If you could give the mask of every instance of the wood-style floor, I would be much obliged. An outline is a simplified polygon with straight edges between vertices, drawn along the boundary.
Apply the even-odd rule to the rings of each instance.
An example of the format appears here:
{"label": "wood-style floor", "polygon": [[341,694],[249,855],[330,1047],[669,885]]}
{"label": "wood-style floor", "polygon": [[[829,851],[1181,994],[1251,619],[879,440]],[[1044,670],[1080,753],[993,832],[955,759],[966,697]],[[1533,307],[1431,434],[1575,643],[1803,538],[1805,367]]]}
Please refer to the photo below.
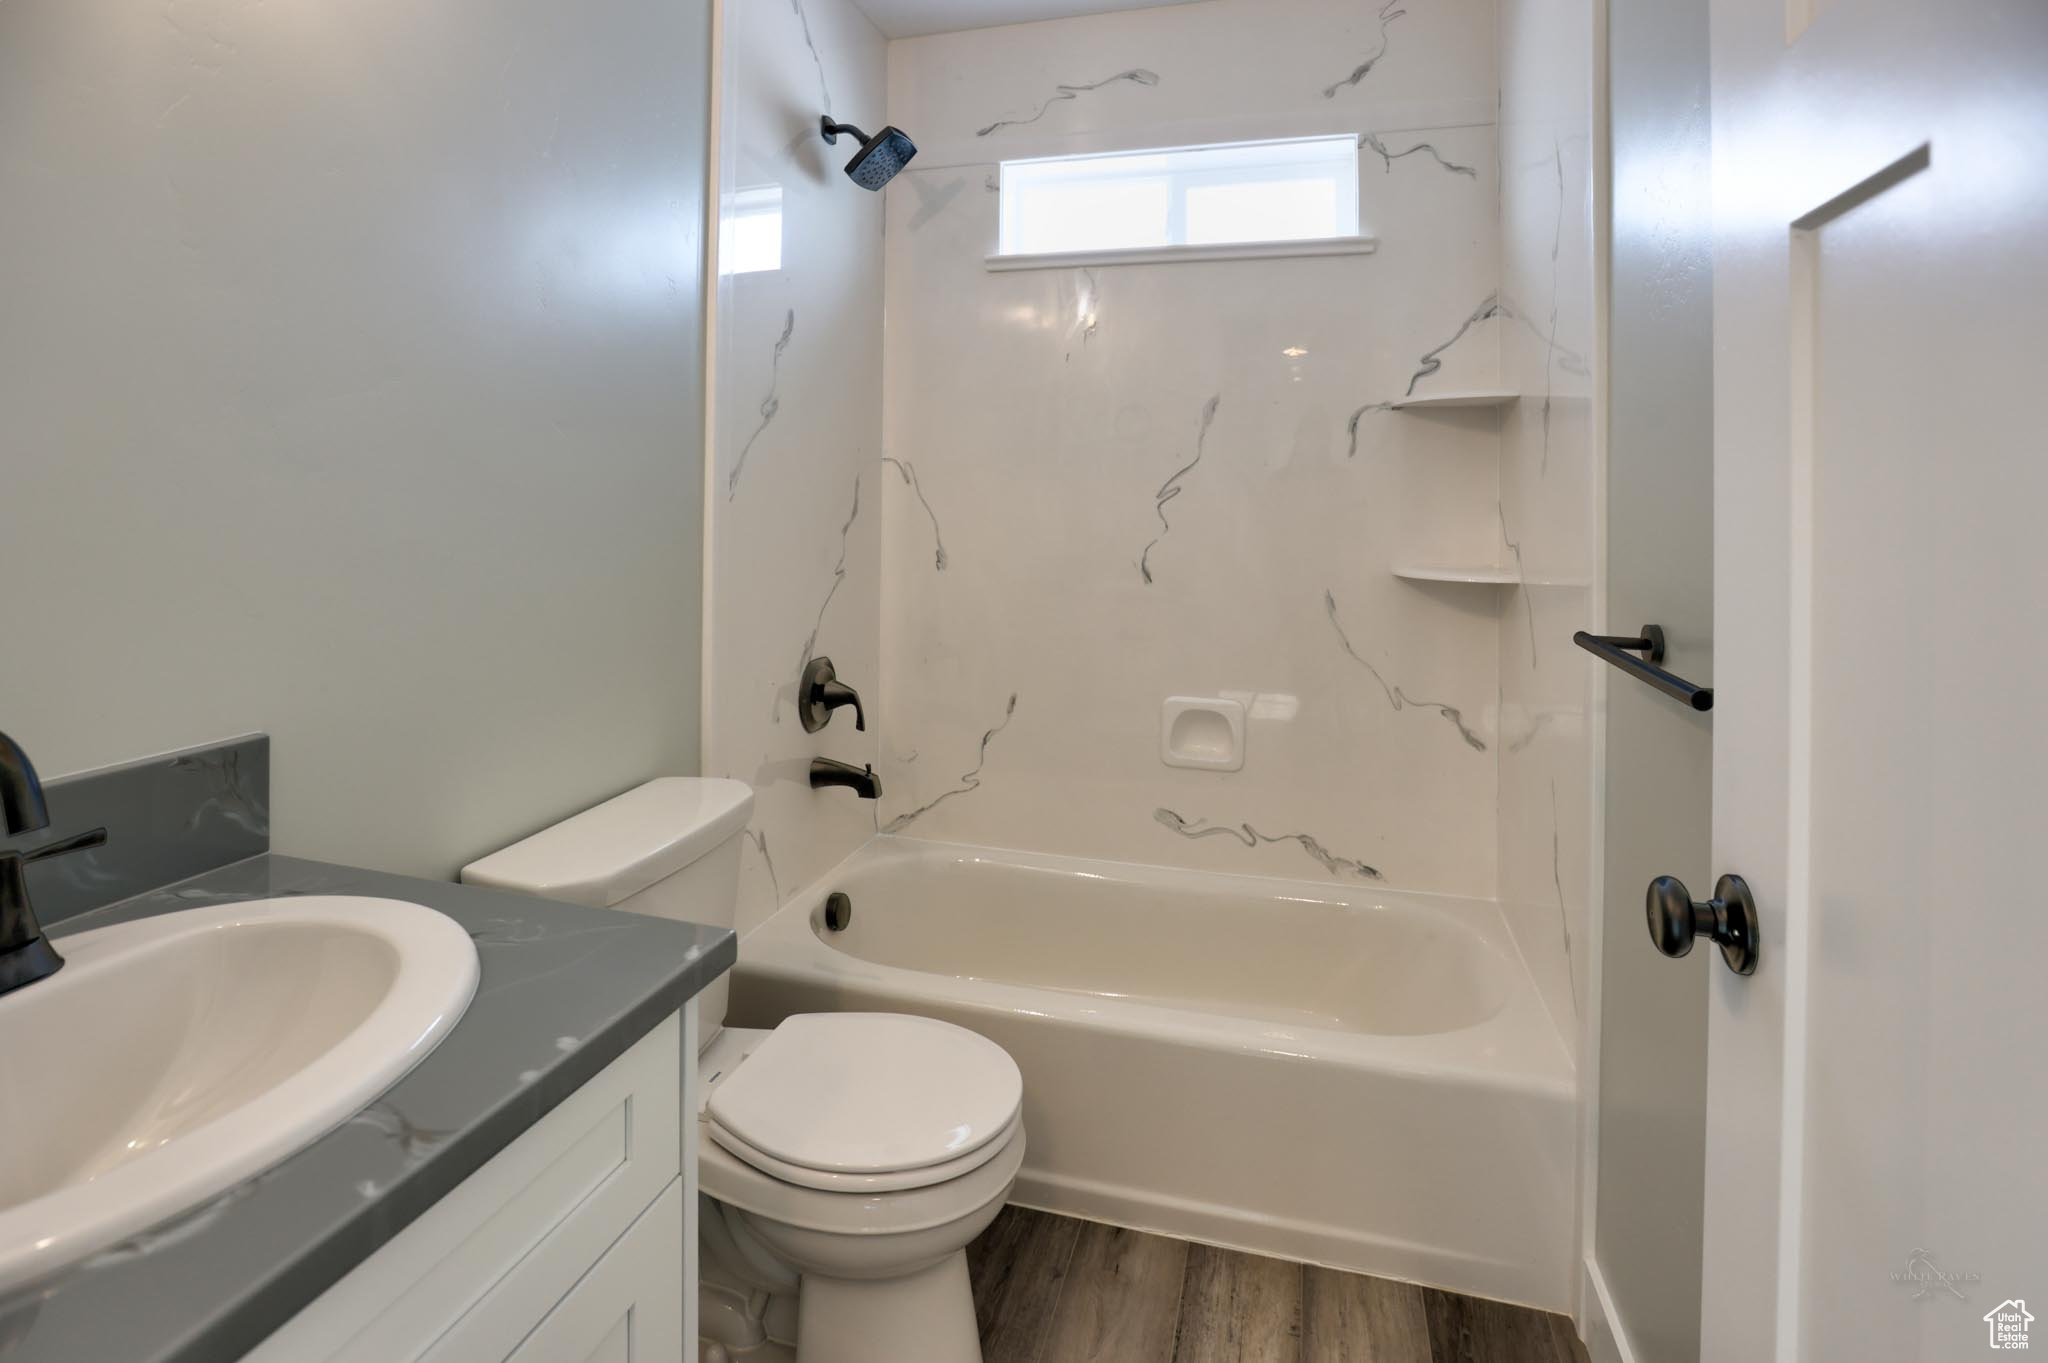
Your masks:
{"label": "wood-style floor", "polygon": [[985,1363],[1586,1363],[1571,1323],[1560,1316],[1407,1284],[1246,1254],[1010,1206],[967,1250]]}

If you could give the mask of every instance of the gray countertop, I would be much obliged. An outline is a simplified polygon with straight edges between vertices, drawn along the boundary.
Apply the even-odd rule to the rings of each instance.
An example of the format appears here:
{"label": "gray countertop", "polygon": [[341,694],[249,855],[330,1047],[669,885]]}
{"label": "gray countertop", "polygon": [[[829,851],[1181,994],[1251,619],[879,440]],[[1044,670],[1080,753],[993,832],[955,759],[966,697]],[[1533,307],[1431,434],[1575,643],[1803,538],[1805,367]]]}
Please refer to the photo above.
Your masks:
{"label": "gray countertop", "polygon": [[[728,930],[566,905],[500,892],[264,854],[70,918],[51,931],[57,937],[198,905],[301,894],[359,895],[409,900],[443,912],[467,929],[477,948],[481,972],[475,997],[456,1027],[419,1066],[356,1116],[277,1166],[185,1214],[0,1302],[0,1354],[10,1363],[208,1363],[239,1357],[322,1293],[734,963],[737,944]],[[7,1122],[34,1121],[34,1113],[9,1112]]]}

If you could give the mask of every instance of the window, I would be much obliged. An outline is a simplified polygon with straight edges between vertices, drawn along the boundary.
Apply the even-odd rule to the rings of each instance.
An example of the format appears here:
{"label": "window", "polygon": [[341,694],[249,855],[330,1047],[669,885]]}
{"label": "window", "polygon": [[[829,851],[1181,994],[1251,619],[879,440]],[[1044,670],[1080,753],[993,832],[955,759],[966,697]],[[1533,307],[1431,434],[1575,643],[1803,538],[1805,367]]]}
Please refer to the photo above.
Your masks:
{"label": "window", "polygon": [[1012,161],[1001,165],[999,253],[991,266],[1030,257],[1199,258],[1240,254],[1300,254],[1286,246],[1306,244],[1333,250],[1370,250],[1371,240],[1360,236],[1357,141],[1347,136]]}
{"label": "window", "polygon": [[779,184],[739,189],[731,195],[729,210],[722,224],[719,273],[729,275],[780,270],[782,253],[783,194]]}

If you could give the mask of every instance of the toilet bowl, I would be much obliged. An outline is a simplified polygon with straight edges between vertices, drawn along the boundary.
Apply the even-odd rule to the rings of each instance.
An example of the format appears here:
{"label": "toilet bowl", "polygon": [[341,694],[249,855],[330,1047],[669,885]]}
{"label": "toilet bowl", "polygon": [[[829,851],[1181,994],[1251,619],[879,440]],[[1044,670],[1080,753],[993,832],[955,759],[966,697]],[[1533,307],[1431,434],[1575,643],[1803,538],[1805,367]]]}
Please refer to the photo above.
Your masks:
{"label": "toilet bowl", "polygon": [[815,1014],[792,1017],[771,1032],[727,1030],[704,1057],[699,1168],[706,1218],[719,1217],[721,1234],[703,1236],[703,1333],[735,1363],[778,1357],[763,1346],[797,1344],[802,1363],[977,1363],[981,1357],[963,1250],[1003,1206],[1022,1161],[1021,1079],[1008,1055],[971,1031],[927,1019],[883,1014]]}
{"label": "toilet bowl", "polygon": [[[982,1363],[964,1250],[1003,1206],[1025,1156],[1021,1075],[1007,1052],[974,1032],[937,1020],[893,1014],[835,1013],[795,1015],[771,1030],[726,1029],[724,982],[699,995],[698,1128],[701,1359],[712,1363]],[[464,882],[709,924],[731,925],[736,909],[738,842],[752,808],[752,791],[730,780],[667,778],[637,788],[464,868]]]}

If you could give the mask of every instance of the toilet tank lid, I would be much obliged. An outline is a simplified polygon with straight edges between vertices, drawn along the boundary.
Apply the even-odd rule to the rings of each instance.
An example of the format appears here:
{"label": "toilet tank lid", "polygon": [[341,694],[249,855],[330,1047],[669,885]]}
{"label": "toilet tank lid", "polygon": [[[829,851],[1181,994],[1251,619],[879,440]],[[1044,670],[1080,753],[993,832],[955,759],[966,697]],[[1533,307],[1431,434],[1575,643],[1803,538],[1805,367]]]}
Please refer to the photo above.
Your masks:
{"label": "toilet tank lid", "polygon": [[464,867],[461,881],[601,907],[613,906],[693,863],[742,830],[750,818],[754,794],[746,784],[733,779],[670,777],[653,780]]}

